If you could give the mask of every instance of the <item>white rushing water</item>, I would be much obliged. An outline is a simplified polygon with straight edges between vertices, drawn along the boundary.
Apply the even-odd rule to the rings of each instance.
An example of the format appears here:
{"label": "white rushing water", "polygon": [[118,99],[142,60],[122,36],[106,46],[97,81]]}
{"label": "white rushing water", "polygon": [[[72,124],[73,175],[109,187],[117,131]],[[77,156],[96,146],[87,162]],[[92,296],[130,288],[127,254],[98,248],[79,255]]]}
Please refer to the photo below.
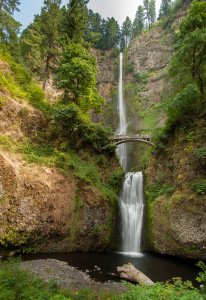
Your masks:
{"label": "white rushing water", "polygon": [[[127,133],[127,129],[126,112],[124,101],[123,88],[123,55],[124,54],[120,53],[120,62],[119,81],[119,85],[118,96],[119,102],[118,100],[119,108],[119,127],[116,133],[119,135],[123,135]],[[126,144],[120,144],[117,150],[117,155],[124,170],[126,171],[127,169],[127,148]]]}
{"label": "white rushing water", "polygon": [[144,205],[143,184],[143,176],[142,172],[132,173],[128,172],[124,181],[122,193],[120,199],[120,203],[122,226],[122,248],[123,252],[136,253],[141,252],[141,236],[143,220]]}
{"label": "white rushing water", "polygon": [[[135,172],[137,173],[128,172],[125,177],[122,192],[120,199],[120,203],[122,226],[122,250],[124,254],[135,256],[139,255],[141,251],[141,238],[143,219],[144,204],[143,185],[143,176],[142,172]],[[121,52],[120,57],[120,65],[119,88],[119,127],[116,134],[127,134],[127,126],[126,111],[124,102],[123,89],[123,56]],[[128,159],[126,143],[118,146],[117,152],[120,162],[126,172],[127,169],[127,161]]]}

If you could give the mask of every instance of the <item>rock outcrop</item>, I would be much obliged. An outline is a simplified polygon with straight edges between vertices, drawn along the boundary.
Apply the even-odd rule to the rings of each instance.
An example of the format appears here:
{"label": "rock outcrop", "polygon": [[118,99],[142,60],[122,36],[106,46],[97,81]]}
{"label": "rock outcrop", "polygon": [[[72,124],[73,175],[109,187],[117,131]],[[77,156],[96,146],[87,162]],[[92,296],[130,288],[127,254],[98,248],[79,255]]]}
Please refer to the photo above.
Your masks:
{"label": "rock outcrop", "polygon": [[[76,176],[71,166],[66,172],[52,164],[48,164],[37,160],[33,160],[31,151],[29,160],[24,147],[29,147],[41,140],[48,128],[48,119],[43,113],[36,109],[25,100],[14,97],[5,89],[0,89],[0,96],[0,218],[0,251],[6,247],[12,247],[26,251],[52,252],[83,251],[98,251],[115,248],[117,235],[117,202],[108,200],[107,193],[91,183]],[[109,157],[108,170],[103,170],[103,163],[95,166],[100,186],[102,178],[107,175],[107,171],[111,174],[119,165],[115,157]],[[1,72],[11,72],[8,64],[0,63]],[[105,158],[101,156],[100,161]]]}
{"label": "rock outcrop", "polygon": [[[203,118],[194,122],[193,126],[184,130],[184,132],[180,129],[176,129],[176,134],[172,137],[162,150],[152,156],[147,171],[147,206],[148,210],[147,227],[149,240],[151,249],[161,253],[200,259],[206,259],[206,198],[204,190],[204,180],[205,168],[204,163],[195,156],[195,149],[201,148],[205,142],[205,120]],[[198,181],[200,186],[198,188]]]}
{"label": "rock outcrop", "polygon": [[82,187],[79,193],[80,208],[75,207],[75,195],[77,187],[75,180],[71,177],[66,177],[55,168],[50,168],[33,164],[29,164],[18,155],[7,152],[0,151],[0,242],[4,245],[29,247],[34,248],[38,251],[45,252],[73,251],[77,250],[81,251],[102,250],[111,247],[111,242],[107,227],[115,223],[115,217],[109,203],[105,201],[95,188]]}
{"label": "rock outcrop", "polygon": [[140,37],[135,38],[132,40],[128,50],[128,60],[133,68],[133,74],[142,73],[146,74],[148,79],[146,84],[140,92],[140,96],[143,102],[149,101],[149,106],[153,105],[160,101],[163,89],[165,76],[167,75],[167,68],[173,51],[172,47],[171,38],[171,34],[166,34],[164,30],[160,27],[155,27],[150,31],[141,35]]}

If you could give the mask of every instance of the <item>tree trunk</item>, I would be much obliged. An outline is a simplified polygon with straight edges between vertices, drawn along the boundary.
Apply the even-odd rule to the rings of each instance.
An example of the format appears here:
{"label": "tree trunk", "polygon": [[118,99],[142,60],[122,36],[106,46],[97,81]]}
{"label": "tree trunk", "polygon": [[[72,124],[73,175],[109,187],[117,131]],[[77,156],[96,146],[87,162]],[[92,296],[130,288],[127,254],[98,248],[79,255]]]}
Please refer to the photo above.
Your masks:
{"label": "tree trunk", "polygon": [[128,281],[129,281],[141,284],[142,285],[153,285],[154,283],[153,281],[140,271],[135,268],[131,263],[129,263],[117,268],[117,272],[118,271],[120,277]]}

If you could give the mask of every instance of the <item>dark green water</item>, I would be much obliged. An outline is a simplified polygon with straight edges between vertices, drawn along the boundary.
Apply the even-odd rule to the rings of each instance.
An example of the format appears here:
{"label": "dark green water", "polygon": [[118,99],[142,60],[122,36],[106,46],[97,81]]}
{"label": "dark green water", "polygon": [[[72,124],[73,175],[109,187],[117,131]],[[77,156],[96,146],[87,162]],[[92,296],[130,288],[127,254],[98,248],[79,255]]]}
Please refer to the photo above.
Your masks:
{"label": "dark green water", "polygon": [[116,267],[124,264],[130,262],[137,268],[144,273],[154,281],[166,281],[171,279],[174,277],[180,277],[185,280],[190,280],[194,283],[196,277],[199,270],[195,265],[196,262],[192,261],[189,261],[177,258],[147,253],[139,257],[132,257],[120,254],[121,253],[57,253],[53,254],[49,254],[27,255],[22,256],[22,260],[26,260],[43,259],[52,258],[67,262],[70,265],[76,267],[80,270],[87,271],[93,279],[103,282],[110,280],[114,280],[118,281],[118,279],[108,274],[116,272]]}

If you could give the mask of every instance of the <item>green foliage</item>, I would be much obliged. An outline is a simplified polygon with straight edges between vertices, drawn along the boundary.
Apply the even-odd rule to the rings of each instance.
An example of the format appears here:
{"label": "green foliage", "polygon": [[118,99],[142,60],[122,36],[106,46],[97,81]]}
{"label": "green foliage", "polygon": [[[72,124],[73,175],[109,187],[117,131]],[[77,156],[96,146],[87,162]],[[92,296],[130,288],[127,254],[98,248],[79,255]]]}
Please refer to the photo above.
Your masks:
{"label": "green foliage", "polygon": [[203,178],[196,181],[196,182],[192,184],[192,190],[196,192],[199,195],[205,195],[206,193],[206,178]]}
{"label": "green foliage", "polygon": [[4,150],[9,150],[13,148],[13,143],[12,139],[8,136],[2,135],[0,135],[0,146],[3,147]]}
{"label": "green foliage", "polygon": [[152,139],[155,145],[155,152],[159,152],[159,151],[161,152],[165,150],[166,148],[166,147],[168,140],[168,134],[166,128],[163,128],[156,130],[153,135],[153,138]]}
{"label": "green foliage", "polygon": [[132,23],[129,17],[127,16],[122,26],[121,36],[122,40],[122,44],[121,46],[122,50],[126,48],[126,49],[128,48],[132,33]]}
{"label": "green foliage", "polygon": [[97,73],[96,68],[96,63],[95,59],[89,52],[89,51],[80,44],[74,43],[70,43],[65,49],[63,55],[62,60],[58,69],[56,79],[58,88],[63,89],[64,91],[64,102],[67,103],[71,101],[75,103],[80,107],[82,111],[86,112],[89,110],[94,109],[99,112],[103,103],[103,98],[99,96],[96,85],[97,85],[96,76]]}
{"label": "green foliage", "polygon": [[193,153],[192,153],[196,163],[198,164],[198,167],[205,167],[206,163],[206,147],[200,147],[193,150]]}
{"label": "green foliage", "polygon": [[25,65],[31,70],[36,73],[43,82],[43,89],[45,89],[47,81],[54,72],[56,68],[57,62],[59,55],[61,43],[60,42],[60,26],[62,19],[62,14],[60,8],[61,0],[45,0],[43,8],[41,10],[41,15],[35,17],[34,21],[23,33],[21,39],[21,52],[24,58]]}
{"label": "green foliage", "polygon": [[155,285],[151,286],[143,286],[139,285],[135,286],[129,286],[129,291],[123,295],[120,299],[123,300],[132,300],[136,299],[147,300],[197,300],[203,300],[204,298],[202,294],[200,293],[198,289],[194,288],[191,282],[182,282],[181,279],[177,278],[174,282],[174,284],[168,284],[156,283]]}
{"label": "green foliage", "polygon": [[151,200],[155,200],[157,198],[161,195],[170,196],[172,194],[173,194],[175,189],[173,185],[169,184],[155,184],[150,186],[149,186],[147,190],[148,194],[149,193]]}
{"label": "green foliage", "polygon": [[15,10],[18,10],[18,6],[20,5],[20,1],[18,0],[2,0],[0,4],[0,13],[5,12],[10,13],[8,14],[13,14]]}
{"label": "green foliage", "polygon": [[63,29],[66,33],[68,37],[74,41],[79,42],[83,39],[84,32],[87,27],[88,19],[87,9],[86,4],[90,1],[86,0],[70,0],[67,6],[67,11],[65,7],[64,6],[63,14],[64,12],[63,19]]}
{"label": "green foliage", "polygon": [[156,18],[156,14],[155,1],[153,0],[143,0],[144,7],[145,13],[145,18],[147,22],[147,27],[151,28],[152,23],[154,23]]}
{"label": "green foliage", "polygon": [[53,129],[57,136],[67,140],[71,148],[78,148],[84,145],[92,145],[93,149],[97,152],[114,153],[115,146],[110,142],[109,137],[111,134],[110,130],[101,126],[101,125],[91,123],[89,115],[83,113],[79,107],[75,103],[71,103],[67,105],[57,105],[54,110],[53,119],[54,120]]}
{"label": "green foliage", "polygon": [[139,5],[137,10],[136,13],[135,18],[133,24],[132,30],[132,34],[133,36],[137,36],[141,34],[144,28],[144,19],[145,21],[144,9],[142,5]]}
{"label": "green foliage", "polygon": [[185,7],[186,9],[193,0],[176,0],[171,2],[170,0],[162,0],[159,14],[160,22],[160,23],[164,29],[171,31],[171,26],[176,17],[178,10]]}
{"label": "green foliage", "polygon": [[195,111],[197,111],[200,104],[199,105],[200,99],[200,95],[198,87],[194,84],[188,84],[185,88],[178,93],[171,99],[162,104],[162,106],[166,111],[168,116],[167,123],[167,127],[170,128],[174,125],[178,124],[178,122],[184,122],[185,120],[192,119],[194,115]]}
{"label": "green foliage", "polygon": [[148,74],[146,73],[140,72],[136,72],[138,73],[134,74],[134,77],[137,82],[140,83],[146,84],[147,82]]}
{"label": "green foliage", "polygon": [[109,182],[109,184],[114,190],[118,192],[120,187],[121,185],[122,187],[122,183],[124,178],[124,173],[122,169],[119,170],[119,171],[111,175],[111,179],[110,177],[108,184]]}
{"label": "green foliage", "polygon": [[[173,279],[173,283],[157,283],[152,286],[136,285],[126,284],[126,291],[121,294],[116,294],[113,292],[101,290],[95,291],[88,289],[80,289],[79,291],[65,290],[60,289],[57,284],[53,281],[46,283],[20,268],[20,260],[9,260],[4,262],[0,261],[0,300],[31,300],[35,299],[42,300],[114,300],[133,300],[137,299],[144,300],[205,300],[205,283],[206,273],[205,266],[201,261],[197,264],[203,270],[199,274],[197,279],[199,283],[203,284],[201,289],[194,288],[191,282],[188,281],[184,282],[179,278]],[[101,228],[96,228],[98,234]]]}
{"label": "green foliage", "polygon": [[201,261],[200,260],[197,264],[198,268],[199,266],[202,271],[198,273],[198,277],[196,278],[197,282],[199,282],[201,284],[200,288],[202,293],[205,295],[206,295],[206,267],[205,263],[204,263]]}
{"label": "green foliage", "polygon": [[1,45],[7,45],[7,46],[15,57],[18,58],[19,58],[19,45],[18,36],[20,29],[21,24],[15,20],[13,18],[8,12],[4,11],[0,12],[0,39]]}
{"label": "green foliage", "polygon": [[192,3],[191,7],[187,16],[183,21],[180,26],[180,30],[177,41],[175,54],[172,61],[170,72],[173,77],[176,84],[177,90],[184,88],[189,84],[193,83],[197,85],[202,95],[202,99],[204,96],[204,92],[206,81],[206,52],[205,48],[206,38],[206,2],[198,2],[196,1]]}
{"label": "green foliage", "polygon": [[161,3],[159,15],[159,19],[160,18],[163,16],[167,16],[169,13],[172,5],[172,1],[170,0],[162,0]]}
{"label": "green foliage", "polygon": [[9,92],[10,96],[17,98],[24,99],[30,102],[33,106],[42,111],[47,115],[52,115],[52,106],[45,99],[44,93],[39,85],[36,81],[32,79],[31,74],[29,74],[27,70],[20,64],[16,63],[14,59],[9,52],[7,47],[2,46],[0,49],[0,59],[8,63],[11,71],[5,72],[0,71],[0,85],[3,90]]}

